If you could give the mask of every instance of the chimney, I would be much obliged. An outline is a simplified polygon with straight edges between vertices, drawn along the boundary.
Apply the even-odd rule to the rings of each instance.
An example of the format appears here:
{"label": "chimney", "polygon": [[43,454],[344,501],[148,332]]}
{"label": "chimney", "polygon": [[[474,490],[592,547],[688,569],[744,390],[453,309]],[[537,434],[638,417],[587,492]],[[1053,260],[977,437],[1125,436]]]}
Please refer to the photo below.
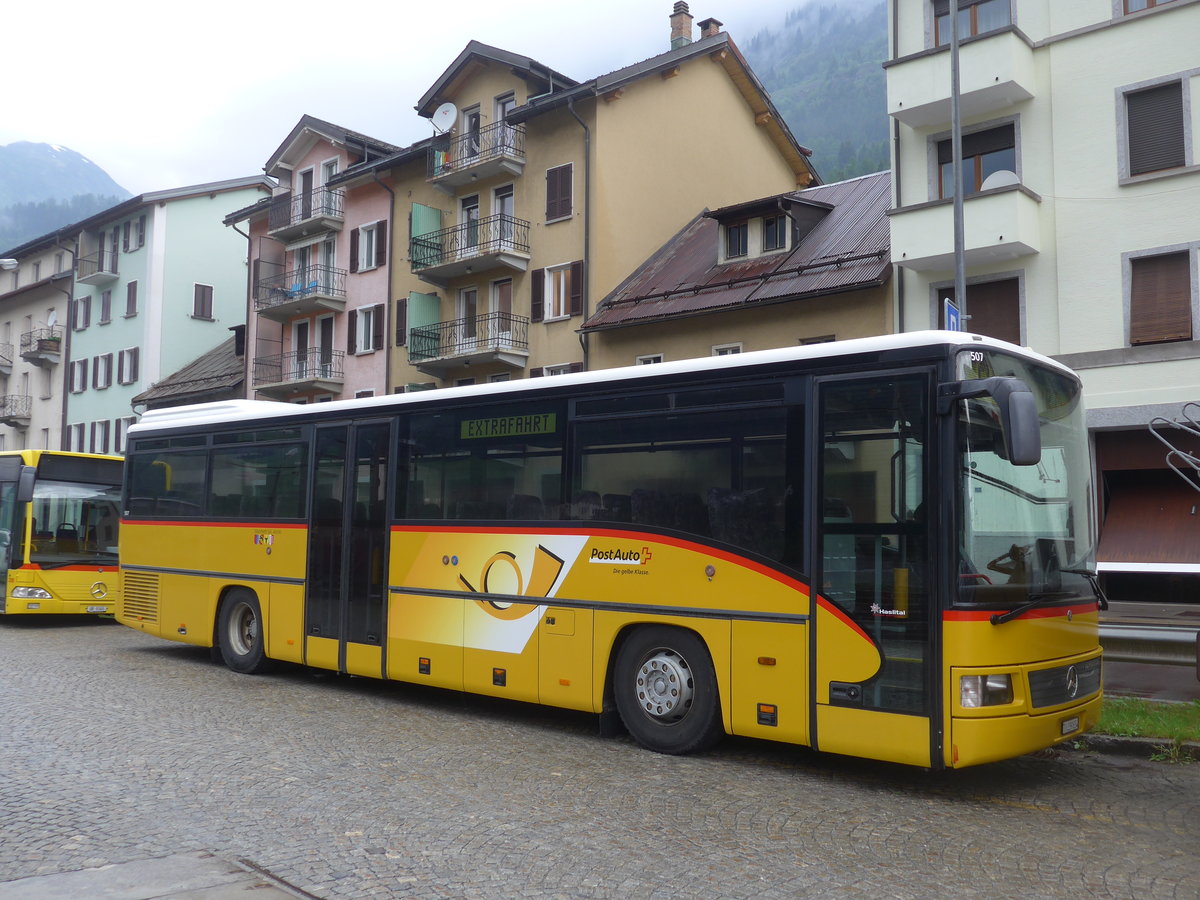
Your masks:
{"label": "chimney", "polygon": [[697,24],[700,29],[700,35],[701,39],[712,37],[719,33],[723,23],[713,18],[708,18]]}
{"label": "chimney", "polygon": [[692,22],[693,18],[689,11],[688,3],[683,0],[677,0],[674,5],[674,10],[670,17],[671,29],[671,37],[670,46],[672,50],[688,45],[692,42]]}

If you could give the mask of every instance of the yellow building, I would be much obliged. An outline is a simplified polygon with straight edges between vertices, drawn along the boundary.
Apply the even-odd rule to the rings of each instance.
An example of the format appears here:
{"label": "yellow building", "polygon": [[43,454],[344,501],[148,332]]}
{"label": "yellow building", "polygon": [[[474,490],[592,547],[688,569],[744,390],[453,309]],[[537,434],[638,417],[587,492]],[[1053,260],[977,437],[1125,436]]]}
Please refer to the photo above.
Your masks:
{"label": "yellow building", "polygon": [[352,166],[337,179],[348,190],[371,181],[388,185],[393,197],[391,240],[392,347],[387,376],[390,390],[400,391],[555,374],[597,367],[581,327],[599,301],[704,206],[713,208],[820,183],[816,172],[735,45],[714,18],[703,21],[696,41],[686,3],[674,4],[670,51],[586,82],[578,82],[531,59],[472,41],[417,102],[418,113],[431,119],[435,136],[383,159]]}

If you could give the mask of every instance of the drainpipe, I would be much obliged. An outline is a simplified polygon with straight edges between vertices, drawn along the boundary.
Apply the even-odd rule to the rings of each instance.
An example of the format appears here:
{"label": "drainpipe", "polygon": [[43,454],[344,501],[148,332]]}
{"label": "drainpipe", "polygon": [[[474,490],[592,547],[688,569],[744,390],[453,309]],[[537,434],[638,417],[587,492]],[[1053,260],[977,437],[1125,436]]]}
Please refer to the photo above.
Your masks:
{"label": "drainpipe", "polygon": [[[247,266],[246,321],[248,329],[253,313],[253,262],[252,257],[253,245],[251,236],[239,228],[236,223],[231,223],[230,227],[247,239]],[[244,396],[248,399],[252,399],[251,384],[249,341],[245,340],[244,345],[246,351],[243,356],[243,388]],[[257,344],[258,325],[255,321],[255,344]],[[140,415],[135,408],[134,413]]]}
{"label": "drainpipe", "polygon": [[[389,243],[387,261],[387,288],[386,295],[388,299],[385,316],[385,347],[394,340],[393,305],[392,289],[393,285],[394,241],[395,237],[394,228],[396,217],[396,193],[380,179],[377,172],[373,169],[371,174],[376,183],[387,191],[390,196],[389,209],[389,232],[388,239]],[[385,354],[385,364],[384,393],[387,394],[391,388],[392,358],[392,353],[389,349]]]}
{"label": "drainpipe", "polygon": [[[900,134],[900,124],[898,119],[893,119],[893,156],[892,177],[895,199],[895,206],[898,210],[902,205],[902,177]],[[901,334],[905,329],[905,281],[903,268],[893,261],[893,274],[896,286],[896,331]],[[899,31],[898,18],[899,14],[898,5],[899,0],[892,0],[892,60],[898,59],[898,47]]]}
{"label": "drainpipe", "polygon": [[63,349],[61,358],[62,370],[62,400],[60,418],[60,449],[69,450],[68,412],[71,360],[71,348],[72,324],[74,320],[74,292],[78,243],[78,236],[73,240],[70,247],[64,246],[56,233],[55,243],[71,254],[70,278],[67,289],[57,288],[67,295],[67,306],[62,327],[64,332]]}
{"label": "drainpipe", "polygon": [[[571,114],[582,127],[584,135],[585,169],[584,203],[584,246],[583,265],[584,277],[581,289],[583,305],[583,320],[585,323],[590,316],[590,292],[588,287],[590,280],[591,215],[590,191],[591,179],[590,129],[577,113],[574,107],[574,98],[569,96],[567,105]],[[581,333],[579,338],[583,353],[583,371],[589,371],[589,334]]]}

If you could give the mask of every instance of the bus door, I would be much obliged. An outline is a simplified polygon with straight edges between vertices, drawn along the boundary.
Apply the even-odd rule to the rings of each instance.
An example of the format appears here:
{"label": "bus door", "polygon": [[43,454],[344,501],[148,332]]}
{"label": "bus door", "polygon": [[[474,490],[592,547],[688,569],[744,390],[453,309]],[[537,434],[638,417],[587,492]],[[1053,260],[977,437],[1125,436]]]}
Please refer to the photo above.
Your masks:
{"label": "bus door", "polygon": [[305,622],[306,635],[305,660],[308,665],[359,675],[382,677],[388,540],[387,525],[388,474],[391,422],[379,421],[317,428],[309,535]]}
{"label": "bus door", "polygon": [[928,449],[931,445],[929,405],[931,374],[906,372],[868,377],[829,377],[817,381],[816,437],[821,443],[814,461],[813,515],[814,626],[811,632],[814,744],[820,750],[930,766],[933,717],[929,585]]}
{"label": "bus door", "polygon": [[0,459],[0,613],[7,611],[8,595],[8,572],[11,567],[21,567],[23,556],[23,547],[25,504],[32,496],[33,469],[24,467],[19,457]]}

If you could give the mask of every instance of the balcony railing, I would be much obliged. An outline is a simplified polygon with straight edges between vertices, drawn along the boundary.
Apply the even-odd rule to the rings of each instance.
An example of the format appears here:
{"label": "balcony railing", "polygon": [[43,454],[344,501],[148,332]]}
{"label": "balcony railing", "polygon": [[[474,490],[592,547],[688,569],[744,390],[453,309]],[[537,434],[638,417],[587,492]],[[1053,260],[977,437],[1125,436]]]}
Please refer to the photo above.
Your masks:
{"label": "balcony railing", "polygon": [[276,355],[255,358],[253,362],[253,383],[256,388],[267,386],[286,386],[320,382],[343,382],[344,351],[319,348],[310,348]]}
{"label": "balcony railing", "polygon": [[478,357],[515,351],[525,357],[528,349],[528,318],[507,313],[492,313],[471,317],[462,318],[410,329],[408,349],[409,360],[414,364],[436,359],[456,359]]}
{"label": "balcony railing", "polygon": [[21,358],[36,365],[53,364],[60,362],[62,345],[62,326],[55,326],[41,328],[21,334],[20,348]]}
{"label": "balcony railing", "polygon": [[31,415],[32,397],[28,395],[2,395],[0,399],[0,424],[5,424],[17,426],[27,426]]}
{"label": "balcony railing", "polygon": [[261,278],[255,284],[254,295],[255,309],[261,314],[269,318],[281,320],[320,310],[341,311],[345,307],[347,270],[321,265],[311,265]]}
{"label": "balcony railing", "polygon": [[413,237],[410,242],[411,268],[415,272],[446,267],[464,269],[477,260],[484,264],[491,264],[489,257],[499,257],[509,253],[522,255],[521,265],[515,266],[523,271],[529,252],[529,221],[501,214],[466,222],[456,226]]}
{"label": "balcony railing", "polygon": [[268,230],[273,236],[285,238],[293,234],[322,229],[340,229],[344,216],[343,209],[344,191],[320,186],[311,190],[285,194],[273,200],[269,208],[268,219]]}
{"label": "balcony railing", "polygon": [[117,254],[112,251],[99,250],[91,254],[77,259],[76,266],[77,281],[90,285],[95,285],[109,282],[117,278],[118,272]]}
{"label": "balcony railing", "polygon": [[478,174],[477,167],[503,161],[507,162],[509,171],[519,174],[525,162],[525,130],[523,125],[512,125],[499,121],[477,131],[454,135],[444,135],[433,140],[428,159],[427,173],[429,181],[450,178],[457,174],[474,171]]}
{"label": "balcony railing", "polygon": [[0,344],[0,374],[7,375],[11,373],[14,355],[14,348],[12,344],[8,343]]}

